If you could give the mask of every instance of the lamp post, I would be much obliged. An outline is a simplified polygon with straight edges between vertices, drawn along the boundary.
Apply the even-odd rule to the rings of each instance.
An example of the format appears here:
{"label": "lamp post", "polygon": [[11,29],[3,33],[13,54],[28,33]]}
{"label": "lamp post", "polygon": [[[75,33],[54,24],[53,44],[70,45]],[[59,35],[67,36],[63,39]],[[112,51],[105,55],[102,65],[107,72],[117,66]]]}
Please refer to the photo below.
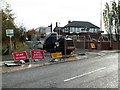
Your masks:
{"label": "lamp post", "polygon": [[102,32],[102,14],[103,16],[102,12],[103,14],[102,9],[102,0],[100,2],[100,28]]}

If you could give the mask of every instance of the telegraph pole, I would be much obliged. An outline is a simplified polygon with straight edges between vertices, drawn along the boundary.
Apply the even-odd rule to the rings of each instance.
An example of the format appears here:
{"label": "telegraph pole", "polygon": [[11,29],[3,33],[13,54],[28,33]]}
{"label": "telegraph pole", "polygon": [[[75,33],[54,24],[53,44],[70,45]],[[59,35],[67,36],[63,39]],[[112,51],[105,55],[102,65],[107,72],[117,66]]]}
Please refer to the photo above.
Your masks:
{"label": "telegraph pole", "polygon": [[101,0],[100,5],[100,28],[102,32],[102,14],[103,16],[102,11],[102,0]]}

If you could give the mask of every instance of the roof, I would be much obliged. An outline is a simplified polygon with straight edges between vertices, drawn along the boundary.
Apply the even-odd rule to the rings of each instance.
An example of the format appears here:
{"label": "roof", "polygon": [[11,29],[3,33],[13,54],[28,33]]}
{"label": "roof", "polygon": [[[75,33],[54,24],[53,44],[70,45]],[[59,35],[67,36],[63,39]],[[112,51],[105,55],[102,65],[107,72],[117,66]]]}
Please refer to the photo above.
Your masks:
{"label": "roof", "polygon": [[101,29],[99,27],[89,22],[83,21],[73,21],[69,23],[65,26],[64,25],[64,29],[66,27],[75,27],[88,28],[96,28]]}

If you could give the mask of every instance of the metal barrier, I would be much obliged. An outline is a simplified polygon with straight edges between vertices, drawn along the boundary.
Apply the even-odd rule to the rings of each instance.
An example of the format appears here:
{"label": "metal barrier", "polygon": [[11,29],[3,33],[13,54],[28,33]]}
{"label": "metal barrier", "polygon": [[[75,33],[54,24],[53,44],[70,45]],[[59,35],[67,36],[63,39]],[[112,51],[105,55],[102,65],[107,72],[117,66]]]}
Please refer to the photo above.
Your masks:
{"label": "metal barrier", "polygon": [[84,53],[85,53],[85,43],[86,41],[85,36],[80,36],[76,39],[72,39],[74,40],[74,44],[76,48],[74,52],[75,54]]}

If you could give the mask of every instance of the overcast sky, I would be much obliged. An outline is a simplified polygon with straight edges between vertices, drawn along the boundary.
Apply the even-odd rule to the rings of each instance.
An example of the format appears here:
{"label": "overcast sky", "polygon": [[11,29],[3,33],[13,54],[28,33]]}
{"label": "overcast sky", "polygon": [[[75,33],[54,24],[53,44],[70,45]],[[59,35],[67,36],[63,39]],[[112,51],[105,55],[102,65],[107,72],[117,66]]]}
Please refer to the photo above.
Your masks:
{"label": "overcast sky", "polygon": [[[59,26],[61,26],[61,27],[67,24],[68,22],[68,20],[75,21],[88,21],[100,27],[100,14],[101,4],[101,0],[6,0],[11,6],[12,9],[15,14],[17,23],[19,22],[24,24],[27,28],[27,29],[36,28],[42,26],[47,26],[53,23],[53,29],[56,23],[56,22],[60,22]],[[102,0],[104,1],[106,0]]]}

